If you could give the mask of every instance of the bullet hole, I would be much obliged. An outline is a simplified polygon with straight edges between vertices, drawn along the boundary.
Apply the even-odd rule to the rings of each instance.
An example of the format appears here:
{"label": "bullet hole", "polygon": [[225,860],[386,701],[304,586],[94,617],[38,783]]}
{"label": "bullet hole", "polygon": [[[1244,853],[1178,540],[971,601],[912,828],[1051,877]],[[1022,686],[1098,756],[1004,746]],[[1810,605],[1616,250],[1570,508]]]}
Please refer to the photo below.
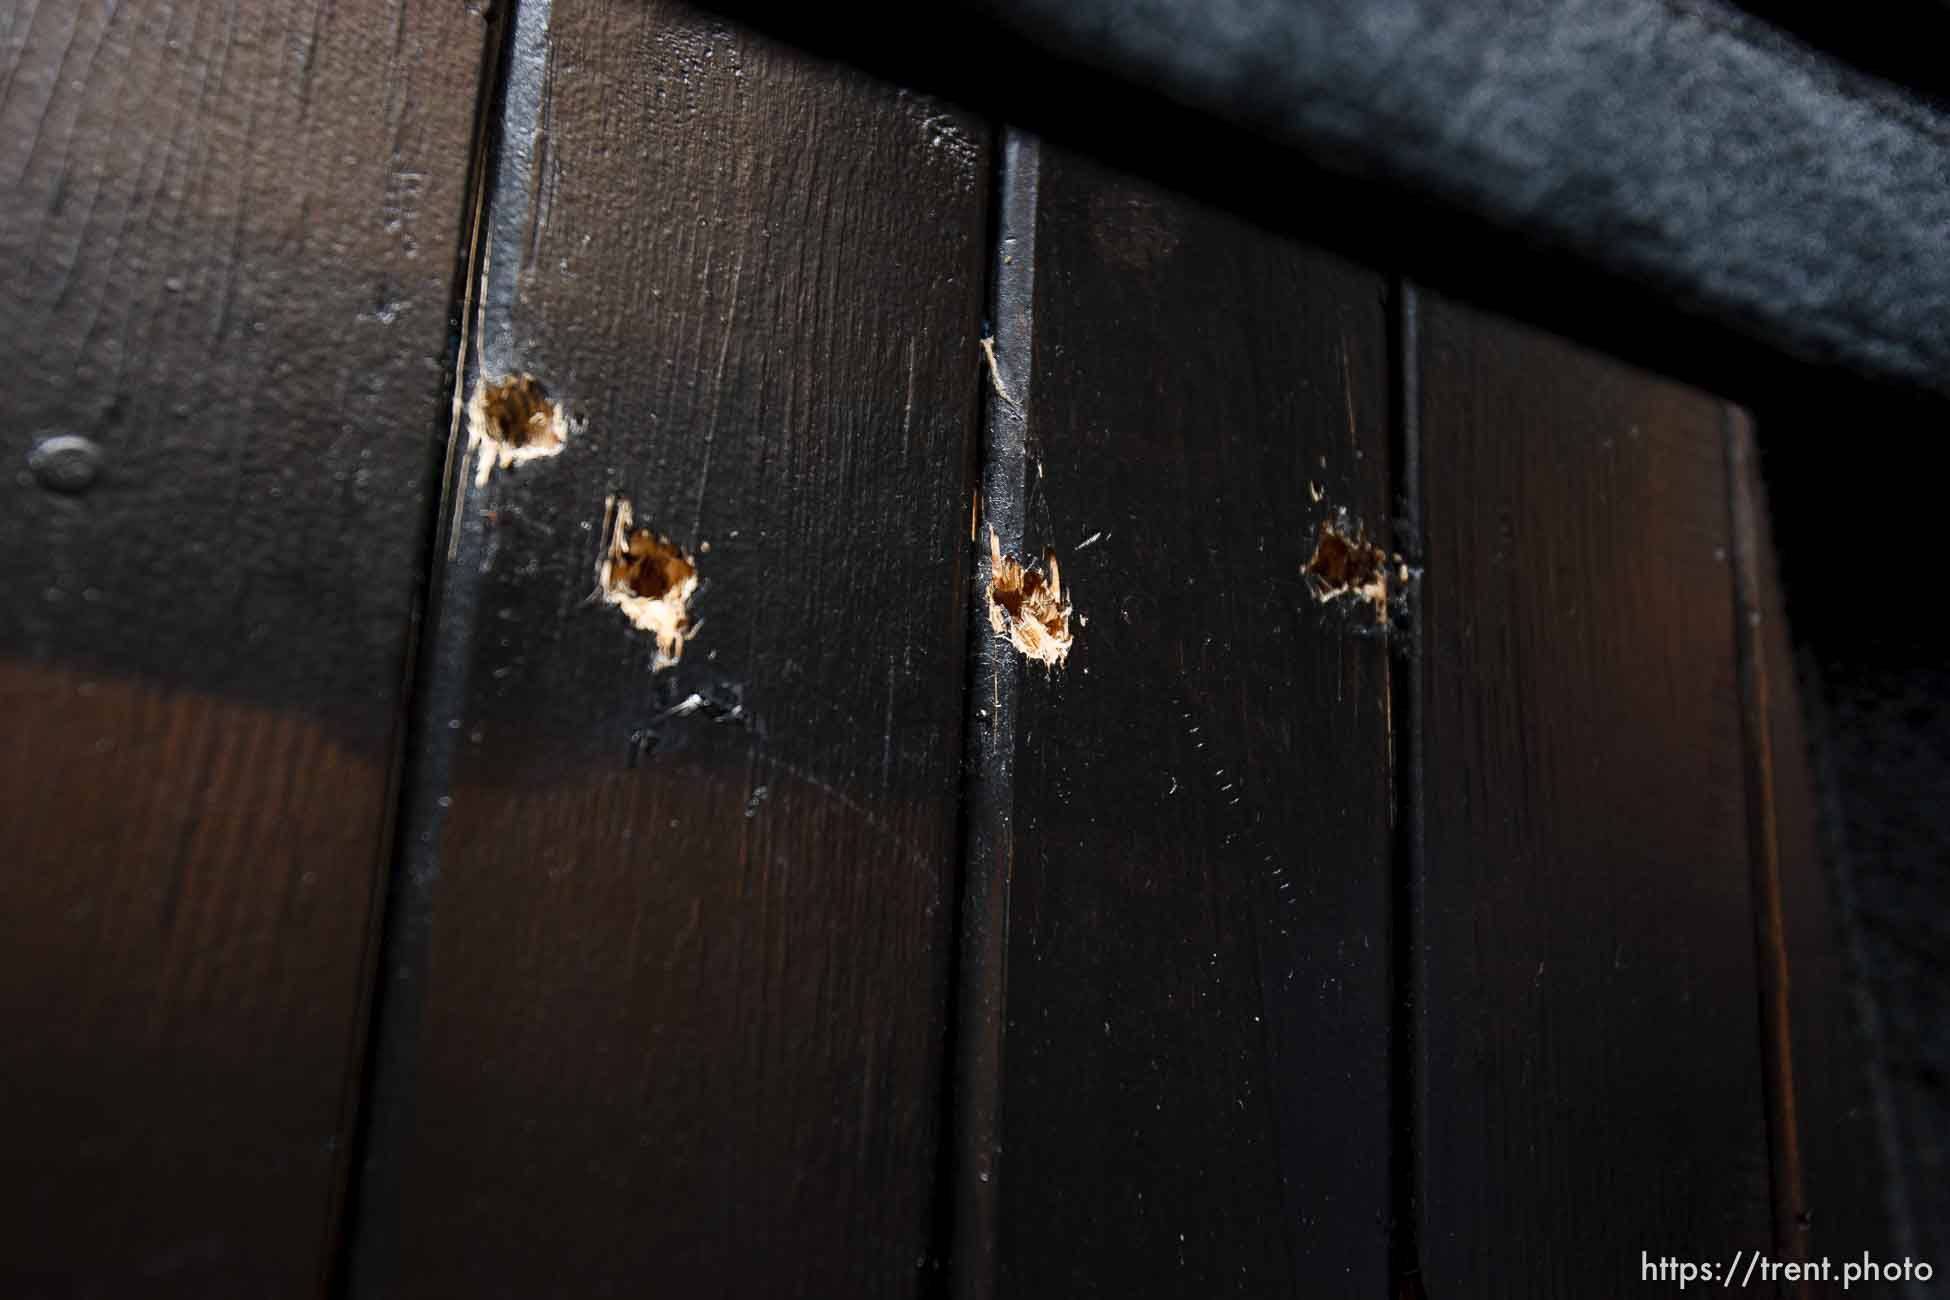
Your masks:
{"label": "bullet hole", "polygon": [[606,530],[609,540],[597,567],[597,586],[605,602],[618,608],[637,627],[656,636],[657,652],[653,672],[678,663],[688,638],[697,631],[689,617],[688,603],[699,584],[694,560],[665,537],[633,526],[633,511],[628,499],[611,495],[606,504]]}
{"label": "bullet hole", "polygon": [[44,489],[70,495],[82,493],[92,486],[99,476],[101,467],[101,448],[90,439],[77,435],[55,435],[40,439],[29,453],[28,465],[38,484]]}
{"label": "bullet hole", "polygon": [[543,386],[527,374],[516,374],[478,382],[468,405],[470,449],[479,453],[475,485],[484,486],[495,468],[508,468],[529,460],[559,455],[569,436],[568,422],[559,403],[549,399]]}
{"label": "bullet hole", "polygon": [[991,627],[997,635],[1010,641],[1024,656],[1052,668],[1063,665],[1074,637],[1069,627],[1071,603],[1062,589],[1058,562],[1053,550],[1045,550],[1046,575],[1003,554],[995,530],[991,528],[991,572],[987,592]]}
{"label": "bullet hole", "polygon": [[1389,596],[1388,583],[1390,559],[1385,551],[1366,540],[1363,527],[1350,523],[1345,509],[1320,524],[1314,553],[1302,569],[1316,602],[1325,604],[1344,598],[1373,605],[1378,621],[1386,621]]}

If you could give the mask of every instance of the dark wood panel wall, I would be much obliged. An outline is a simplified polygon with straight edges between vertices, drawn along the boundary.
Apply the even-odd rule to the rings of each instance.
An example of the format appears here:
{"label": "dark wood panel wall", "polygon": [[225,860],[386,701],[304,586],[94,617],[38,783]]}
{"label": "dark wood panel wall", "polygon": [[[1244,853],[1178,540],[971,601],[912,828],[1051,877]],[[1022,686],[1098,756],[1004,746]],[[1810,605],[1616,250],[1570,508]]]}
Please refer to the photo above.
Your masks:
{"label": "dark wood panel wall", "polygon": [[1075,648],[1059,671],[1031,663],[1012,682],[1012,790],[988,813],[1003,824],[1009,880],[999,1131],[996,1293],[1376,1294],[1386,1287],[1388,1193],[1389,657],[1374,608],[1316,604],[1303,573],[1318,522],[1344,510],[1386,545],[1391,533],[1386,285],[1381,277],[1066,152],[1037,154],[1034,290],[1024,337],[1033,356],[1004,356],[1025,410],[1021,550],[1055,549],[1077,613]]}
{"label": "dark wood panel wall", "polygon": [[[1888,1248],[1870,1103],[1815,838],[1812,787],[1744,417],[1717,399],[1478,312],[1188,196],[752,34],[678,0],[531,0],[497,16],[361,2],[313,8],[25,9],[0,28],[12,187],[4,203],[7,476],[0,519],[0,1026],[7,1034],[0,1278],[8,1295],[821,1295],[1616,1294],[1641,1289],[1641,1255],[1814,1257]],[[696,578],[682,629],[644,630],[599,589],[620,504]],[[1060,667],[1029,661],[989,624],[993,546],[1063,582],[1073,640]],[[484,467],[477,428],[532,444]]]}
{"label": "dark wood panel wall", "polygon": [[[602,1295],[655,1286],[694,1294],[913,1295],[927,1263],[948,1001],[971,496],[989,192],[987,128],[965,114],[754,39],[684,5],[561,0],[517,14],[480,309],[483,378],[529,374],[564,406],[570,433],[558,454],[489,473],[460,466],[457,528],[442,561],[449,608],[433,653],[465,684],[422,725],[456,738],[408,817],[431,838],[420,965],[381,999],[382,1070],[411,1069],[410,1120],[374,1132],[353,1277],[356,1295]],[[695,561],[694,634],[663,669],[657,639],[590,594],[612,497]]]}
{"label": "dark wood panel wall", "polygon": [[1642,1251],[1680,1240],[1708,1260],[1771,1246],[1770,1184],[1738,683],[1723,406],[1713,399],[1443,301],[1426,302],[1419,323],[1428,578],[1421,591],[1424,773],[1420,1243],[1430,1293],[1557,1295],[1583,1289],[1594,1270],[1635,1279]]}
{"label": "dark wood panel wall", "polygon": [[[1880,1072],[1863,1068],[1870,1051],[1857,989],[1845,967],[1851,958],[1830,867],[1824,863],[1817,789],[1765,490],[1761,479],[1753,420],[1737,409],[1729,413],[1728,438],[1735,562],[1741,583],[1737,616],[1745,625],[1743,707],[1749,714],[1749,760],[1759,777],[1749,782],[1750,801],[1761,795],[1760,864],[1774,876],[1780,919],[1779,987],[1769,991],[1776,1004],[1774,1032],[1787,1034],[1786,1076],[1777,1082],[1776,1125],[1791,1143],[1799,1180],[1776,1191],[1777,1212],[1786,1210],[1805,1256],[1890,1259],[1907,1253],[1927,1258],[1928,1242],[1908,1241],[1889,1202],[1894,1173],[1880,1156],[1889,1145],[1888,1116],[1876,1097]],[[1783,1192],[1798,1195],[1783,1207]]]}
{"label": "dark wood panel wall", "polygon": [[356,1046],[375,891],[386,870],[393,758],[416,588],[442,442],[455,258],[464,236],[469,151],[486,26],[467,7],[388,0],[193,2],[170,5],[10,4],[0,19],[0,363],[7,376],[0,423],[0,1041],[0,1292],[12,1296],[303,1295],[320,1289],[333,1242],[339,1166],[349,1148]]}

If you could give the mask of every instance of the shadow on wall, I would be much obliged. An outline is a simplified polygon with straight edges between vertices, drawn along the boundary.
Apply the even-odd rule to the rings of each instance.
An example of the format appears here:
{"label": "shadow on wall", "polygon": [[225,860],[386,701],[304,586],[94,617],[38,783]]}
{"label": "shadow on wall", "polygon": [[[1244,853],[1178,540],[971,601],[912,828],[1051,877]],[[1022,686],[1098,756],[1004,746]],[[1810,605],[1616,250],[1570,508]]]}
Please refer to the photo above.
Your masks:
{"label": "shadow on wall", "polygon": [[[1833,381],[1758,411],[1766,480],[1802,691],[1810,712],[1826,854],[1850,922],[1854,977],[1868,994],[1880,1043],[1897,1178],[1920,1257],[1937,1261],[1950,1252],[1950,668],[1927,580],[1940,539],[1940,487],[1950,463],[1939,436],[1950,415],[1943,403]],[[1864,455],[1863,444],[1891,450]]]}

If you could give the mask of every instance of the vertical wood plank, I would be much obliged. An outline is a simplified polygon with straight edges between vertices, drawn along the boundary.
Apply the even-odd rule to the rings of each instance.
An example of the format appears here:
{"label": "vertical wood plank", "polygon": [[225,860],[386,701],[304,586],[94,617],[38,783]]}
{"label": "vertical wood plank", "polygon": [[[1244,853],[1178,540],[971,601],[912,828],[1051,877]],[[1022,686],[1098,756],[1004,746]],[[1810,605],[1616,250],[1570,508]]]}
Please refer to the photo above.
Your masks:
{"label": "vertical wood plank", "polygon": [[[1781,793],[1776,782],[1773,705],[1779,692],[1772,681],[1769,647],[1760,626],[1763,601],[1760,506],[1755,490],[1751,430],[1746,412],[1730,406],[1724,412],[1724,435],[1738,689],[1743,746],[1759,1036],[1769,1154],[1773,1256],[1797,1265],[1808,1261],[1807,1213],[1791,1022],[1789,958],[1784,909]],[[1806,1295],[1805,1279],[1796,1278],[1778,1287],[1781,1294]]]}
{"label": "vertical wood plank", "polygon": [[1765,782],[1770,791],[1775,856],[1781,896],[1783,949],[1788,975],[1785,989],[1800,1197],[1792,1229],[1806,1258],[1859,1261],[1866,1250],[1878,1262],[1904,1254],[1889,1206],[1885,1122],[1874,1096],[1872,1048],[1857,1005],[1833,864],[1824,861],[1807,729],[1773,538],[1774,528],[1754,446],[1753,423],[1744,411],[1729,412],[1729,466],[1735,503],[1736,557],[1749,576],[1740,613],[1748,622],[1755,665],[1749,703],[1766,711],[1768,743],[1764,752],[1752,755],[1750,782]]}
{"label": "vertical wood plank", "polygon": [[[1843,907],[1857,1015],[1836,1019],[1809,1001],[1807,957],[1795,957],[1792,989],[1798,1066],[1810,1089],[1823,1081],[1811,1071],[1841,1071],[1831,1085],[1843,1100],[1863,1082],[1852,1058],[1867,1039],[1869,1100],[1889,1170],[1873,1195],[1850,1195],[1865,1155],[1855,1103],[1844,1103],[1835,1133],[1804,1126],[1812,1231],[1823,1251],[1856,1259],[1886,1233],[1888,1253],[1939,1262],[1950,1250],[1950,1033],[1940,954],[1950,942],[1942,863],[1950,853],[1950,742],[1950,677],[1933,624],[1907,616],[1915,601],[1912,572],[1905,564],[1865,565],[1835,544],[1838,506],[1855,501],[1876,502],[1875,545],[1892,556],[1928,552],[1939,500],[1944,402],[1824,377],[1766,395],[1756,412],[1773,534],[1811,732],[1808,745],[1787,751],[1815,758],[1825,887]],[[1837,430],[1872,429],[1918,430],[1899,472],[1875,458],[1838,454]],[[1821,888],[1809,887],[1809,905],[1786,904],[1789,935],[1810,924],[1817,952],[1825,943]],[[1791,821],[1782,827],[1785,890],[1794,890]],[[1831,1035],[1828,1046],[1800,1045],[1803,1031]],[[1835,1143],[1835,1166],[1823,1174],[1823,1141]],[[1842,1029],[1851,1017],[1866,1032],[1859,1037]],[[1872,1220],[1886,1210],[1886,1228]]]}
{"label": "vertical wood plank", "polygon": [[435,463],[445,434],[450,311],[485,27],[467,7],[370,0],[192,3],[167,5],[18,4],[0,24],[0,364],[9,378],[0,420],[0,698],[0,1117],[0,1291],[8,1295],[306,1295],[321,1287],[330,1246],[375,878],[384,856],[395,725]]}
{"label": "vertical wood plank", "polygon": [[997,1295],[1380,1294],[1386,1284],[1390,830],[1388,645],[1373,612],[1315,605],[1303,576],[1320,518],[1343,506],[1385,542],[1390,512],[1386,316],[1380,277],[1155,187],[1047,147],[1037,187],[1033,356],[1002,356],[1011,383],[1027,382],[1022,549],[1054,548],[1076,603],[1076,648],[1056,673],[1032,663],[1013,683],[1011,791],[994,811],[1009,883],[997,1201]]}
{"label": "vertical wood plank", "polygon": [[1640,1285],[1641,1252],[1718,1260],[1770,1245],[1769,1174],[1758,1025],[1721,406],[1713,399],[1437,298],[1424,300],[1420,392],[1428,571],[1423,590],[1425,825],[1421,1238],[1427,1294],[1559,1295]]}
{"label": "vertical wood plank", "polygon": [[[978,394],[988,163],[984,128],[951,109],[756,38],[683,4],[558,0],[518,11],[483,296],[483,367],[531,374],[565,405],[574,426],[564,451],[463,485],[440,636],[452,709],[424,722],[450,739],[451,767],[409,818],[430,845],[413,870],[428,883],[424,969],[389,967],[386,1023],[409,1026],[381,1066],[413,1079],[409,1116],[377,1127],[364,1214],[352,1290],[360,1296],[687,1294],[912,1296],[926,1273],[946,1027],[967,591],[964,567]],[[590,593],[609,494],[696,557],[698,630],[676,666],[654,673],[655,641]]]}
{"label": "vertical wood plank", "polygon": [[[1004,1062],[1015,755],[1022,671],[1016,649],[995,635],[985,610],[971,622],[963,795],[962,888],[953,1012],[952,1130],[945,1168],[950,1208],[948,1294],[955,1300],[992,1300],[996,1285],[1000,1100]],[[1040,140],[1009,126],[999,140],[989,300],[994,333],[982,343],[991,372],[976,505],[970,529],[971,564],[982,566],[984,529],[1015,554],[1023,551],[1023,509],[1031,465],[1025,443],[1026,399],[1034,387],[1033,303],[1036,291],[1038,196],[1042,167]]]}

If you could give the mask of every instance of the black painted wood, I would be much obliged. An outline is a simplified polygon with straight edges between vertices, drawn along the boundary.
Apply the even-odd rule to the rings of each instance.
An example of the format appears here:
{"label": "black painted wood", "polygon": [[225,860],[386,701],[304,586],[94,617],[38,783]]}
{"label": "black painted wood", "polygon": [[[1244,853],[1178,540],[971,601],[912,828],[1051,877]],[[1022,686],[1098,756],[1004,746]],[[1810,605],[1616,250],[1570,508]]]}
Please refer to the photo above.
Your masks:
{"label": "black painted wood", "polygon": [[[1820,807],[1821,849],[1855,959],[1848,973],[1875,1058],[1870,1088],[1890,1135],[1887,1198],[1899,1252],[1935,1262],[1950,1252],[1950,988],[1943,956],[1950,944],[1950,802],[1950,670],[1944,666],[1940,636],[1919,599],[1914,558],[1933,554],[1942,480],[1950,465],[1940,434],[1950,409],[1863,386],[1808,381],[1774,395],[1755,411],[1787,614],[1792,625]],[[1910,450],[1899,463],[1857,453],[1849,435],[1866,427],[1909,431]],[[1810,1151],[1810,1192],[1817,1229],[1835,1215]],[[1886,562],[1863,564],[1844,539],[1862,536]],[[1858,514],[1860,502],[1874,502],[1873,519]]]}
{"label": "black painted wood", "polygon": [[[1001,852],[969,869],[1006,871],[1009,884],[995,1242],[995,1295],[1379,1294],[1386,1283],[1390,829],[1388,644],[1372,616],[1315,605],[1302,574],[1320,517],[1343,505],[1385,541],[1390,513],[1386,316],[1381,278],[1070,154],[1046,151],[1037,183],[1032,355],[1003,350],[1003,371],[1027,409],[1019,543],[1032,555],[1053,546],[1076,602],[1076,647],[1057,673],[1032,664],[997,687],[1013,733],[1011,789],[987,811]],[[995,703],[976,681],[976,726]]]}
{"label": "black painted wood", "polygon": [[[482,367],[532,372],[575,421],[566,450],[459,486],[425,733],[409,828],[378,1041],[374,1120],[351,1270],[353,1295],[914,1295],[928,1272],[952,938],[966,590],[988,196],[986,129],[949,108],[758,40],[683,4],[558,0],[518,11],[482,294]],[[697,558],[699,629],[676,667],[654,673],[654,641],[589,594],[609,493]]]}
{"label": "black painted wood", "polygon": [[[1715,400],[1445,302],[1402,318],[1407,371],[1391,368],[1380,277],[1118,170],[1015,139],[991,242],[986,129],[963,113],[765,42],[675,1],[535,0],[519,8],[473,309],[450,321],[483,35],[479,16],[355,4],[101,13],[38,4],[0,24],[0,123],[9,129],[0,350],[12,364],[0,561],[0,1025],[8,1034],[0,1287],[18,1295],[315,1293],[331,1251],[408,646],[457,323],[471,378],[532,371],[575,417],[566,452],[473,482],[473,463],[450,463],[437,616],[415,708],[346,1287],[354,1296],[629,1292],[913,1295],[952,1244],[956,1294],[1382,1294],[1405,1268],[1432,1294],[1568,1294],[1637,1286],[1639,1255],[1908,1249],[1881,1195],[1877,1111],[1837,934],[1764,513]],[[588,590],[610,492],[698,556],[703,628],[675,669]],[[970,531],[977,410],[990,413],[981,516],[1021,556],[1056,548],[1079,610],[1077,651],[1057,674],[1024,666],[980,621],[986,534]],[[1431,538],[1422,625],[1314,603],[1301,574],[1319,520],[1341,505],[1390,544],[1425,516]],[[958,796],[968,794],[955,1149],[940,1166]],[[993,261],[999,369],[977,370],[984,269]],[[1852,644],[1858,611],[1836,598],[1821,644]]]}
{"label": "black painted wood", "polygon": [[446,431],[450,317],[485,25],[464,6],[366,0],[193,3],[168,5],[11,4],[0,26],[0,368],[8,375],[0,418],[0,971],[0,1292],[9,1295],[304,1296],[322,1286],[348,1125],[372,898],[384,857],[396,720],[439,446]]}
{"label": "black painted wood", "polygon": [[[1745,780],[1758,1020],[1771,1175],[1770,1190],[1774,1257],[1798,1264],[1809,1261],[1809,1226],[1797,1101],[1790,971],[1784,896],[1783,805],[1795,792],[1778,788],[1773,717],[1781,688],[1774,683],[1773,653],[1763,623],[1769,593],[1762,576],[1762,505],[1755,489],[1751,419],[1745,410],[1729,406],[1724,413],[1730,558],[1733,576],[1735,641]],[[1783,1279],[1781,1294],[1802,1294],[1807,1278]]]}
{"label": "black painted wood", "polygon": [[[1887,1153],[1889,1116],[1877,1093],[1879,1065],[1843,919],[1850,907],[1836,861],[1823,848],[1813,754],[1773,540],[1773,527],[1748,415],[1735,411],[1729,429],[1737,556],[1751,576],[1742,597],[1752,656],[1750,702],[1766,710],[1765,752],[1751,753],[1752,783],[1770,789],[1774,863],[1780,895],[1786,1022],[1791,1053],[1791,1108],[1798,1179],[1791,1231],[1806,1258],[1860,1261],[1864,1252],[1881,1262],[1916,1249],[1902,1239],[1891,1204]],[[1832,1294],[1835,1288],[1810,1287],[1810,1294]]]}
{"label": "black painted wood", "polygon": [[[990,1300],[995,1291],[1000,1147],[999,1114],[1004,1056],[1015,757],[1022,673],[1017,650],[995,634],[986,610],[978,610],[970,625],[968,698],[973,717],[965,719],[962,876],[953,1018],[956,1032],[950,1094],[952,1127],[943,1191],[950,1213],[948,1294],[958,1300]],[[1023,554],[1025,496],[1032,467],[1025,442],[1027,410],[1021,403],[1033,387],[1038,191],[1042,170],[1041,141],[1016,127],[1003,128],[998,153],[990,299],[993,334],[983,345],[991,371],[978,493],[970,529],[971,565],[979,571],[994,558],[986,533],[1012,554]]]}
{"label": "black painted wood", "polygon": [[1426,848],[1422,883],[1420,1246],[1427,1294],[1564,1295],[1638,1287],[1643,1252],[1716,1260],[1770,1246],[1770,1175],[1756,981],[1722,407],[1718,401],[1497,319],[1433,298],[1420,315],[1419,398],[1428,569],[1422,593]]}

